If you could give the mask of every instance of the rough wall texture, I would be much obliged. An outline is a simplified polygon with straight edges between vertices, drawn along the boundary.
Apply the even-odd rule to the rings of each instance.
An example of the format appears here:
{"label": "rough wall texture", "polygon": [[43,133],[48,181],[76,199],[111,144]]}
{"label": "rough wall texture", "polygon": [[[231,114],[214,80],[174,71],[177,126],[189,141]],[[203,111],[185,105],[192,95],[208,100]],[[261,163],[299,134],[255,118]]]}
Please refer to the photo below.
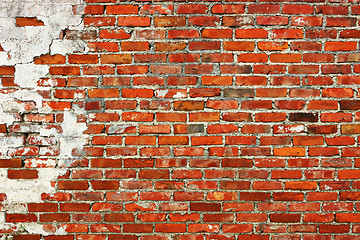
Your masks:
{"label": "rough wall texture", "polygon": [[360,7],[358,1],[277,1],[264,0],[244,1],[184,1],[52,0],[2,0],[0,7],[0,240],[222,240],[360,240],[360,149],[358,145],[360,130],[360,104],[358,86],[360,79],[359,27]]}

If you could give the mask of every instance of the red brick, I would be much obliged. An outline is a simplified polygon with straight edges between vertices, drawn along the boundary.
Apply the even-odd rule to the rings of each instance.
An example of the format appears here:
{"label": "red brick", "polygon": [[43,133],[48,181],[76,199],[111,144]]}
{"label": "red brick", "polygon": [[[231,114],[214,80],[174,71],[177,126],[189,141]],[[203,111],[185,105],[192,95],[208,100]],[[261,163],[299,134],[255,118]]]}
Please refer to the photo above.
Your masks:
{"label": "red brick", "polygon": [[16,25],[17,27],[34,26],[43,26],[45,25],[43,21],[40,20],[35,17],[16,17]]}
{"label": "red brick", "polygon": [[85,7],[84,12],[85,14],[98,15],[103,14],[104,12],[104,6],[100,5],[89,5]]}
{"label": "red brick", "polygon": [[296,63],[301,62],[301,54],[271,54],[270,57],[270,61],[275,63],[284,62]]}
{"label": "red brick", "polygon": [[200,4],[182,4],[184,5],[179,5],[177,9],[177,13],[180,14],[202,14],[206,13],[206,12],[208,8],[206,5]]}
{"label": "red brick", "polygon": [[356,50],[357,42],[325,42],[325,51],[352,51]]}
{"label": "red brick", "polygon": [[132,5],[108,5],[110,6],[106,6],[106,11],[107,13],[112,15],[117,14],[137,14],[138,12],[138,6]]}
{"label": "red brick", "polygon": [[154,20],[154,26],[157,27],[168,27],[185,26],[185,17],[176,17],[170,16],[168,17],[155,17]]}
{"label": "red brick", "polygon": [[126,33],[123,29],[119,29],[121,30],[101,30],[99,34],[99,35],[101,39],[127,39],[131,37],[131,34]]}
{"label": "red brick", "polygon": [[112,17],[85,17],[84,20],[84,25],[87,26],[98,26],[96,27],[103,26],[114,26],[116,21],[116,18]]}
{"label": "red brick", "polygon": [[[84,0],[84,29],[65,29],[59,32],[59,40],[76,43],[82,39],[86,44],[72,53],[40,53],[28,61],[36,64],[39,69],[49,69],[49,75],[24,85],[18,78],[23,64],[15,59],[16,52],[4,43],[0,45],[0,52],[11,61],[0,67],[3,107],[0,142],[6,145],[1,151],[0,165],[9,181],[16,181],[18,185],[40,181],[45,170],[60,166],[66,170],[48,183],[55,191],[41,194],[42,202],[18,199],[20,212],[9,209],[8,202],[13,196],[7,191],[0,192],[0,211],[6,210],[5,220],[11,227],[0,229],[1,233],[19,240],[40,240],[41,236],[31,232],[16,234],[16,226],[23,222],[43,223],[44,240],[171,240],[270,240],[339,240],[358,239],[360,199],[360,149],[356,144],[360,139],[360,93],[360,55],[358,49],[360,8],[355,0],[345,5],[336,0],[304,0],[288,1],[274,0],[148,1]],[[47,23],[40,16],[15,17],[19,32],[32,29],[40,31]],[[63,148],[72,142],[77,144],[66,153]],[[76,15],[83,10],[74,6],[69,8]],[[68,133],[74,127],[84,134]],[[68,124],[70,110],[75,125]],[[57,235],[60,229],[68,234]]]}
{"label": "red brick", "polygon": [[223,5],[221,4],[215,4],[212,8],[212,13],[219,14],[232,14],[230,13],[236,14],[240,14],[244,13],[245,6],[241,4],[232,5],[232,4]]}
{"label": "red brick", "polygon": [[273,16],[259,16],[255,18],[257,19],[256,20],[259,25],[287,25],[288,23],[288,19],[287,17]]}
{"label": "red brick", "polygon": [[156,52],[157,51],[165,52],[172,51],[182,50],[186,47],[186,43],[182,42],[170,42],[166,43],[160,42],[155,42],[154,44]]}
{"label": "red brick", "polygon": [[266,30],[262,29],[237,29],[236,28],[235,33],[236,38],[267,38],[268,36],[268,32]]}
{"label": "red brick", "polygon": [[191,25],[198,26],[216,26],[220,21],[219,17],[211,16],[200,16],[196,17],[189,17],[188,19],[190,27]]}
{"label": "red brick", "polygon": [[204,29],[201,33],[202,38],[231,38],[232,36],[232,30],[230,29]]}
{"label": "red brick", "polygon": [[37,220],[37,216],[34,214],[6,214],[6,222],[36,222]]}
{"label": "red brick", "polygon": [[279,13],[281,8],[281,6],[280,5],[270,4],[252,4],[248,6],[248,12],[251,13]]}
{"label": "red brick", "polygon": [[118,26],[130,26],[128,27],[140,26],[144,27],[146,26],[150,26],[151,19],[148,17],[118,17]]}
{"label": "red brick", "polygon": [[198,31],[196,30],[169,30],[168,33],[168,38],[171,39],[185,39],[198,38],[200,35]]}
{"label": "red brick", "polygon": [[143,14],[155,14],[157,13],[162,14],[169,14],[173,12],[173,5],[165,5],[167,6],[161,5],[145,5],[141,8],[140,13]]}
{"label": "red brick", "polygon": [[284,5],[282,9],[282,13],[289,14],[310,14],[314,13],[314,8],[313,6],[305,5]]}

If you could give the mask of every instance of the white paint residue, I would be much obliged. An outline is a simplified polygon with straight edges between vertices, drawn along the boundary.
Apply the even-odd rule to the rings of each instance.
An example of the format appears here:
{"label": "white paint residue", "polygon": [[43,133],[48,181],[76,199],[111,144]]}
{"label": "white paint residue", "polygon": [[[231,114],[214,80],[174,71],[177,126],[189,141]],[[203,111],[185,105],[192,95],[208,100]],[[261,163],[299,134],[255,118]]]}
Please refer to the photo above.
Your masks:
{"label": "white paint residue", "polygon": [[25,109],[26,103],[24,102],[35,102],[37,108],[41,110],[43,97],[34,90],[21,89],[14,92],[4,93],[0,93],[0,123],[4,123],[9,125],[13,124],[16,120],[16,114],[25,112],[27,110]]}
{"label": "white paint residue", "polygon": [[160,5],[162,10],[163,10],[165,14],[171,14],[172,13],[170,9],[169,10],[169,5],[163,5],[165,6],[161,5]]}
{"label": "white paint residue", "polygon": [[[30,223],[20,223],[17,225],[10,223],[4,223],[4,225],[1,225],[2,229],[8,228],[6,229],[8,229],[12,228],[15,232],[20,233],[26,232],[29,233],[36,234],[40,234],[45,236],[52,235],[66,235],[67,233],[63,227],[62,226],[54,227],[52,231],[45,230],[43,226],[43,225],[36,223],[28,222]],[[12,240],[14,236],[10,235],[5,235],[0,238],[0,240]],[[5,221],[1,221],[2,216],[0,212],[0,223]],[[5,215],[3,213],[4,217],[5,219]]]}
{"label": "white paint residue", "polygon": [[284,126],[278,126],[278,130],[281,131],[285,130],[284,129]]}
{"label": "white paint residue", "polygon": [[37,168],[41,167],[44,168],[44,167],[48,168],[48,167],[52,168],[56,167],[56,160],[54,159],[26,159],[25,162],[25,167],[30,168]]}
{"label": "white paint residue", "polygon": [[43,147],[41,148],[40,149],[39,155],[44,156],[48,155],[49,157],[49,155],[52,156],[56,156],[58,151],[57,152],[58,148],[50,147]]}
{"label": "white paint residue", "polygon": [[82,93],[78,92],[80,93],[75,93],[74,95],[74,99],[81,99],[85,97],[84,93]]}
{"label": "white paint residue", "polygon": [[57,86],[57,81],[54,79],[42,79],[42,80],[43,85],[50,86],[48,87],[53,87]]}
{"label": "white paint residue", "polygon": [[247,25],[247,24],[251,24],[253,23],[253,19],[249,17],[236,17],[235,20],[237,22],[240,24]]}
{"label": "white paint residue", "polygon": [[181,92],[177,92],[173,97],[174,98],[184,98],[187,96]]}
{"label": "white paint residue", "polygon": [[169,90],[167,89],[161,90],[159,89],[155,91],[155,96],[158,98],[167,98],[165,97],[172,98],[184,98],[187,96],[181,92],[182,91],[176,92],[177,93],[172,96],[171,95],[167,96],[166,96],[169,92]]}
{"label": "white paint residue", "polygon": [[299,125],[295,127],[287,127],[286,132],[291,131],[289,132],[294,132],[299,133],[303,131],[304,131],[304,127],[303,125]]}
{"label": "white paint residue", "polygon": [[[9,113],[4,113],[0,108],[0,123],[11,124],[14,122],[16,118],[15,119],[15,114]],[[1,103],[0,105],[2,105]]]}
{"label": "white paint residue", "polygon": [[[54,136],[60,143],[60,156],[58,156],[60,163],[70,163],[65,165],[71,165],[72,159],[77,158],[73,155],[74,149],[78,152],[82,150],[84,145],[88,143],[88,135],[86,135],[82,132],[86,131],[87,127],[86,123],[77,123],[77,114],[82,114],[86,112],[82,109],[81,109],[76,105],[74,105],[74,112],[66,111],[64,113],[64,119],[61,124],[62,132],[60,133],[54,128],[48,129],[44,128],[40,129],[40,135],[46,137]],[[50,148],[45,148],[51,152]]]}
{"label": "white paint residue", "polygon": [[141,203],[137,203],[137,205],[143,208],[150,208],[151,206],[151,204],[150,203],[140,202]]}
{"label": "white paint residue", "polygon": [[159,98],[164,98],[168,92],[170,90],[165,90],[167,89],[163,90],[156,90],[155,92],[155,96]]}
{"label": "white paint residue", "polygon": [[125,131],[128,127],[132,127],[129,125],[111,125],[108,130],[108,134],[115,134],[124,133]]}
{"label": "white paint residue", "polygon": [[4,203],[2,209],[6,209],[7,213],[23,213],[23,214],[27,213],[27,207],[25,203],[17,203],[11,202],[13,203],[8,204],[10,203]]}
{"label": "white paint residue", "polygon": [[306,24],[306,23],[302,17],[298,17],[300,18],[297,18],[293,21],[296,23],[300,25],[301,24]]}
{"label": "white paint residue", "polygon": [[94,113],[89,113],[88,115],[88,119],[91,121],[95,120],[96,118],[96,114]]}

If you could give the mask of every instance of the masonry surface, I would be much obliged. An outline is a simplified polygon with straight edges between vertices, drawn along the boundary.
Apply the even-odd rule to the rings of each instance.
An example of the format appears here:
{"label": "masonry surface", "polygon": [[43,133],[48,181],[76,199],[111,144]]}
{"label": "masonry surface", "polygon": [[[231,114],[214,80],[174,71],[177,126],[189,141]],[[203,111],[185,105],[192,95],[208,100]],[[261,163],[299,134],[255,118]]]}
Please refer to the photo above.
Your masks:
{"label": "masonry surface", "polygon": [[267,0],[186,1],[52,0],[35,1],[3,0],[0,7],[0,240],[312,240],[360,240],[360,149],[358,145],[360,132],[360,54],[359,50],[360,26],[360,6],[358,1],[324,0],[293,1]]}

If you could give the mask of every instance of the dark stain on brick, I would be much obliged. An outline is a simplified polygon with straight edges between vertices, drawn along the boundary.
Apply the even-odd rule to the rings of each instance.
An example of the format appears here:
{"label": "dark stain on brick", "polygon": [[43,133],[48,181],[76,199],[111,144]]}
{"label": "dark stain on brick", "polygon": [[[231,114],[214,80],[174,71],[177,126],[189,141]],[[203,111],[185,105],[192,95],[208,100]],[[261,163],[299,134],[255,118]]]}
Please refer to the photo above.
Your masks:
{"label": "dark stain on brick", "polygon": [[341,100],[340,103],[340,110],[359,110],[360,108],[360,100]]}
{"label": "dark stain on brick", "polygon": [[224,97],[254,97],[254,90],[252,89],[233,89],[229,88],[224,90]]}
{"label": "dark stain on brick", "polygon": [[319,117],[317,113],[290,113],[289,116],[289,120],[291,121],[308,122],[317,122]]}

